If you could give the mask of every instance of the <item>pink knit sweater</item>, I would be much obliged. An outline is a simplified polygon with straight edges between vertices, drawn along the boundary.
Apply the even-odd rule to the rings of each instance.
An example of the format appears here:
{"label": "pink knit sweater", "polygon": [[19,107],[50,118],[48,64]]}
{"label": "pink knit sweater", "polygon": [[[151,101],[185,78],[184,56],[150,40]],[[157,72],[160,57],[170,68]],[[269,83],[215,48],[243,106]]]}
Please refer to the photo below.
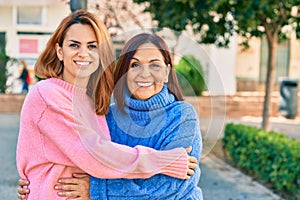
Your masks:
{"label": "pink knit sweater", "polygon": [[104,116],[98,116],[94,113],[91,101],[86,94],[86,89],[81,89],[59,79],[52,78],[40,82],[33,87],[27,95],[21,113],[20,129],[17,148],[17,167],[21,178],[25,178],[30,180],[30,193],[27,199],[44,200],[64,199],[57,196],[54,186],[60,177],[71,177],[74,172],[85,172],[100,178],[147,178],[159,173],[161,173],[178,178],[184,178],[187,171],[187,156],[183,147],[168,151],[158,151],[145,147],[139,146],[132,148],[122,145],[116,144],[111,142],[106,121]]}

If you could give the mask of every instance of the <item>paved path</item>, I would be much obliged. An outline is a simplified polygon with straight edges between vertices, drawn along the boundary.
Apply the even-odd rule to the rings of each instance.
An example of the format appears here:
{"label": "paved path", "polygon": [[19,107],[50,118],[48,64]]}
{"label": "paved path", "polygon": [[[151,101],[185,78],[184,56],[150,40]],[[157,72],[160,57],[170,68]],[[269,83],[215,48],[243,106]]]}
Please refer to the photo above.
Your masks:
{"label": "paved path", "polygon": [[204,200],[279,200],[280,198],[269,190],[249,177],[227,164],[210,153],[208,156],[201,160],[201,167],[202,173],[200,181],[198,185],[202,188]]}
{"label": "paved path", "polygon": [[[205,200],[277,200],[279,198],[264,187],[243,174],[215,157],[207,151],[202,160],[200,167],[202,171],[201,179],[198,185],[202,188]],[[16,199],[17,181],[19,177],[15,165],[15,153],[19,122],[19,115],[15,114],[0,114],[0,159],[1,163],[0,168],[0,200],[12,200]]]}
{"label": "paved path", "polygon": [[0,114],[0,163],[1,161],[0,168],[0,200],[12,200],[17,199],[17,193],[16,195],[17,188],[16,184],[19,177],[17,172],[15,159],[15,155],[17,136],[19,124],[19,115],[13,114]]}

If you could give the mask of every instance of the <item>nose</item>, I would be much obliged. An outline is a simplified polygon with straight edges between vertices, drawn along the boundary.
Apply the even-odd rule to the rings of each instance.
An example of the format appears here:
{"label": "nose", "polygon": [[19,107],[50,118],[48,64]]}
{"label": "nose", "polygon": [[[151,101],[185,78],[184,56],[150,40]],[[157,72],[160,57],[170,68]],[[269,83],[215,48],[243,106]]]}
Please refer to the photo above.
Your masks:
{"label": "nose", "polygon": [[89,53],[89,52],[88,48],[84,47],[80,47],[82,48],[79,48],[78,52],[78,56],[83,58],[88,57]]}
{"label": "nose", "polygon": [[151,75],[151,71],[149,67],[150,66],[143,66],[140,74],[142,77],[147,77]]}

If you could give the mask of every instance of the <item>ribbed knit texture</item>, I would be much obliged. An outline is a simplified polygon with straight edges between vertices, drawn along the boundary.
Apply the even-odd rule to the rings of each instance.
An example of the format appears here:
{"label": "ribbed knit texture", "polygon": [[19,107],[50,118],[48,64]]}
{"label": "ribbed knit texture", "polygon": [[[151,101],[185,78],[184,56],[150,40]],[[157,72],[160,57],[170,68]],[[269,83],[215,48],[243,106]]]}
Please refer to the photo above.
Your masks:
{"label": "ribbed knit texture", "polygon": [[[111,137],[114,142],[131,146],[142,145],[158,149],[171,149],[177,147],[185,147],[192,146],[193,148],[191,155],[196,156],[199,162],[202,147],[202,143],[197,114],[191,105],[181,101],[176,101],[173,95],[169,93],[165,85],[161,92],[146,101],[143,101],[130,98],[127,90],[125,93],[125,114],[121,113],[116,105],[111,106],[107,119],[111,133]],[[118,179],[108,180],[91,177],[90,193],[93,200],[107,199],[112,200],[116,200],[125,199],[129,200],[160,199],[180,199],[184,200],[189,199],[202,200],[202,190],[197,186],[200,176],[199,167],[189,181],[182,180],[163,175],[157,175],[147,179],[136,179],[132,180],[126,179]]]}
{"label": "ribbed knit texture", "polygon": [[21,178],[27,178],[30,182],[30,193],[28,199],[41,200],[47,199],[51,200],[58,199],[65,199],[57,196],[57,192],[53,189],[57,181],[61,177],[71,177],[73,173],[86,172],[94,176],[102,178],[146,178],[158,173],[162,173],[182,178],[185,176],[187,166],[185,149],[179,148],[169,151],[158,151],[145,147],[140,146],[133,148],[127,146],[116,144],[111,142],[109,133],[105,118],[95,114],[92,103],[86,94],[86,90],[72,85],[59,79],[52,78],[40,82],[33,87],[27,95],[21,112],[20,128],[17,149],[17,167]]}

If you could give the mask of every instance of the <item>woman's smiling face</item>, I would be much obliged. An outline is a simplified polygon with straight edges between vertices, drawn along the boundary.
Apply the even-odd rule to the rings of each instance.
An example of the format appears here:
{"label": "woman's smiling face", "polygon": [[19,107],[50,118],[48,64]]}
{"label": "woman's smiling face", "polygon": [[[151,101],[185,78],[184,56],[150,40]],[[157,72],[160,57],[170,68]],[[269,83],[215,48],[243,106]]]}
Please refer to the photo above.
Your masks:
{"label": "woman's smiling face", "polygon": [[141,100],[146,100],[157,94],[162,90],[163,86],[168,80],[169,70],[169,66],[165,64],[163,56],[158,48],[154,44],[150,43],[145,43],[138,47],[135,53],[130,61],[130,65],[129,69],[127,73],[127,85],[129,90],[134,98]]}
{"label": "woman's smiling face", "polygon": [[94,30],[89,25],[75,24],[69,28],[67,32],[61,47],[56,43],[56,49],[58,58],[62,61],[64,65],[63,76],[63,80],[76,85],[80,87],[86,87],[91,74],[96,71],[99,66],[99,59],[98,44],[96,36]]}

